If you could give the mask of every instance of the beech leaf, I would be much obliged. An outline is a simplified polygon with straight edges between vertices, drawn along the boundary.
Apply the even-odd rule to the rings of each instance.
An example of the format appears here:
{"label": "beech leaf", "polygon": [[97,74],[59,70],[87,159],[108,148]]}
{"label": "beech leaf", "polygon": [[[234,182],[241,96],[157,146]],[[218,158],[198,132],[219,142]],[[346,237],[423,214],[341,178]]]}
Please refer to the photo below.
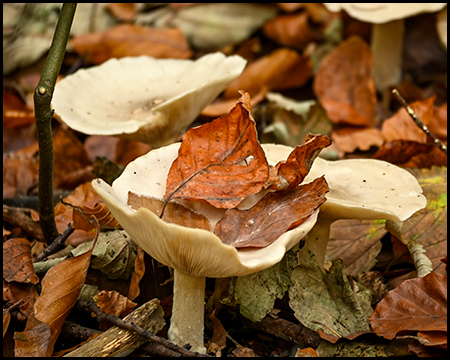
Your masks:
{"label": "beech leaf", "polygon": [[308,173],[315,159],[319,154],[321,150],[331,144],[331,139],[324,135],[316,135],[308,134],[303,144],[298,146],[291,152],[286,161],[280,161],[275,167],[271,167],[270,172],[270,176],[265,186],[266,188],[276,190],[288,190],[300,184],[304,179]]}
{"label": "beech leaf", "polygon": [[167,178],[165,198],[167,202],[173,198],[182,198],[192,200],[203,200],[218,208],[232,208],[238,205],[245,198],[260,191],[268,176],[269,168],[264,152],[258,141],[255,124],[251,114],[250,96],[243,92],[239,103],[226,115],[211,122],[190,130],[185,134],[179,150],[178,157],[172,164]]}
{"label": "beech leaf", "polygon": [[382,299],[369,319],[372,327],[376,334],[390,340],[394,338],[398,332],[406,330],[433,331],[447,331],[447,276],[436,273],[430,273],[424,277],[405,280],[398,287],[391,291]]}
{"label": "beech leaf", "polygon": [[324,175],[307,184],[298,186],[290,190],[280,191],[269,193],[249,210],[229,209],[221,220],[216,224],[215,233],[225,244],[233,246],[237,248],[252,247],[266,247],[278,239],[280,235],[306,221],[319,206],[326,201],[325,194],[329,190]]}

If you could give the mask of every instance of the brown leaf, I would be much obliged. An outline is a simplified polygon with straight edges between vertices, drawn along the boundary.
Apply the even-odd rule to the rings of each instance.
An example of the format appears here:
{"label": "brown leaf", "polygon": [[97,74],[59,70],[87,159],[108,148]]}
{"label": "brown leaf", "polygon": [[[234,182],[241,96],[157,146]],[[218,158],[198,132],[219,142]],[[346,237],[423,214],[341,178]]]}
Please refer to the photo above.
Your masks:
{"label": "brown leaf", "polygon": [[192,53],[182,31],[177,28],[170,28],[164,29],[152,28],[129,24],[122,24],[114,27],[103,33],[98,33],[83,35],[74,38],[71,42],[71,44],[77,53],[84,56],[88,56],[89,61],[97,65],[102,63],[111,58],[121,58],[127,56],[137,56],[146,55],[158,58],[168,58],[187,59],[191,57]]}
{"label": "brown leaf", "polygon": [[372,74],[373,56],[367,44],[360,38],[356,36],[352,36],[343,42],[326,57],[322,62],[314,80],[314,91],[320,102],[326,110],[331,120],[335,123],[344,123],[362,126],[368,126],[372,125],[375,112],[376,98],[376,93],[375,86]]}
{"label": "brown leaf", "polygon": [[[418,127],[404,108],[401,108],[391,117],[383,122],[381,132],[387,141],[399,140],[405,140],[416,141],[422,143],[427,143],[427,135]],[[435,96],[423,101],[417,101],[411,104],[410,105],[416,114],[418,118],[422,121],[424,125],[428,125],[432,121],[434,110],[434,104]]]}
{"label": "brown leaf", "polygon": [[124,317],[132,311],[137,305],[126,297],[122,295],[116,291],[112,291],[102,290],[101,292],[94,296],[94,300],[97,306],[105,313],[114,315],[120,317]]}
{"label": "brown leaf", "polygon": [[328,190],[328,184],[323,176],[307,184],[298,186],[290,190],[280,191],[269,193],[249,210],[229,209],[221,220],[216,224],[215,233],[225,244],[233,246],[237,248],[252,247],[265,247],[269,245],[285,232],[301,224],[310,217],[313,212],[326,200],[325,195]]}
{"label": "brown leaf", "polygon": [[[162,219],[168,222],[187,227],[202,229],[209,231],[211,231],[211,225],[209,221],[206,217],[183,205],[175,202],[169,202],[166,206]],[[153,197],[140,196],[129,191],[128,196],[128,205],[137,210],[139,207],[144,207],[150,210],[159,216],[164,206],[164,201],[158,199]]]}
{"label": "brown leaf", "polygon": [[74,211],[72,216],[74,224],[74,229],[83,230],[89,232],[95,230],[95,224],[89,220],[92,216],[96,217],[99,223],[101,228],[116,228],[120,227],[118,222],[111,213],[108,209],[104,203],[96,203],[93,207],[89,206],[80,206],[78,207],[74,206]]}
{"label": "brown leaf", "polygon": [[266,23],[263,28],[264,34],[268,37],[285,46],[297,48],[301,50],[307,45],[312,42],[317,42],[322,40],[322,35],[318,29],[313,28],[309,20],[309,16],[306,12],[280,15]]}
{"label": "brown leaf", "polygon": [[49,326],[51,333],[51,344],[48,345],[52,348],[61,330],[63,324],[67,316],[76,302],[86,278],[92,252],[93,248],[91,250],[79,256],[67,259],[51,268],[42,280],[42,291],[40,297],[36,300],[34,308],[35,318]]}
{"label": "brown leaf", "polygon": [[260,92],[262,88],[267,88],[267,90],[280,90],[303,86],[312,76],[312,69],[310,63],[309,58],[303,57],[293,50],[285,48],[281,48],[274,51],[270,54],[262,57],[248,65],[241,75],[231,83],[225,91],[223,97],[224,99],[235,98],[237,93],[241,89],[245,89],[252,97]]}
{"label": "brown leaf", "polygon": [[390,340],[394,338],[398,332],[407,330],[432,331],[447,331],[447,276],[435,273],[431,273],[424,277],[406,280],[400,284],[397,288],[389,292],[387,296],[382,299],[369,319],[372,327],[376,334]]}
{"label": "brown leaf", "polygon": [[9,282],[13,281],[18,282],[37,284],[39,280],[38,276],[35,274],[33,265],[31,259],[31,246],[28,240],[20,238],[14,238],[7,241],[3,244],[3,279]]}
{"label": "brown leaf", "polygon": [[316,135],[308,134],[303,144],[298,146],[291,152],[286,161],[281,161],[274,167],[270,169],[270,176],[265,186],[266,189],[279,190],[288,190],[293,188],[301,183],[309,172],[310,169],[315,159],[319,154],[321,150],[331,144],[331,140],[326,135]]}
{"label": "brown leaf", "polygon": [[383,146],[384,139],[380,131],[376,128],[365,128],[345,127],[343,128],[334,129],[331,135],[333,142],[338,148],[341,152],[352,153],[358,149],[362,151],[369,151],[371,146],[378,147]]}
{"label": "brown leaf", "polygon": [[229,114],[196,128],[191,129],[184,135],[177,158],[172,164],[167,178],[165,199],[179,198],[203,200],[218,208],[231,208],[236,206],[245,198],[260,191],[268,176],[268,165],[264,152],[257,139],[255,123],[251,114],[250,98],[248,94],[243,92],[239,103],[231,110]]}

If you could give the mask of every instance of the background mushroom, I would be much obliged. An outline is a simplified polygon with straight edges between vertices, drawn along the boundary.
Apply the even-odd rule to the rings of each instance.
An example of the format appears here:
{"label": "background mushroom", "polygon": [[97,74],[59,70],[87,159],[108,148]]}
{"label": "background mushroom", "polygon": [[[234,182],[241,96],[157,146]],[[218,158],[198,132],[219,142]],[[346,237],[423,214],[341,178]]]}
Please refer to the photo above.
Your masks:
{"label": "background mushroom", "polygon": [[[427,201],[416,178],[407,171],[387,162],[373,159],[355,159],[332,161],[331,162],[317,157],[303,183],[307,183],[324,174],[330,189],[326,196],[327,201],[320,206],[320,211],[317,222],[307,236],[305,245],[299,256],[307,256],[308,249],[316,255],[317,262],[323,269],[325,258],[326,248],[328,243],[331,223],[339,219],[383,219],[397,221],[404,221],[417,211],[425,207]],[[267,144],[263,146],[268,158],[274,161],[284,160],[293,149],[282,145],[271,145]]]}
{"label": "background mushroom", "polygon": [[244,69],[246,62],[242,57],[236,55],[227,57],[223,53],[218,52],[203,56],[197,60],[157,59],[146,56],[111,59],[101,65],[87,69],[78,70],[75,74],[67,76],[56,84],[52,104],[56,112],[68,126],[80,132],[92,135],[111,135],[143,142],[155,147],[163,146],[174,142],[208,104],[216,98]]}
{"label": "background mushroom", "polygon": [[[193,351],[205,352],[203,341],[205,286],[205,277],[216,278],[247,275],[267,268],[279,262],[287,251],[291,248],[311,230],[317,219],[318,209],[302,224],[286,232],[270,245],[264,248],[238,250],[234,247],[223,244],[217,236],[206,230],[190,228],[165,222],[151,211],[144,207],[135,210],[127,205],[129,191],[139,195],[164,198],[166,179],[172,162],[178,157],[179,142],[150,152],[130,163],[120,177],[110,186],[100,179],[93,180],[92,185],[105,202],[108,208],[136,243],[158,261],[174,269],[174,293],[171,323],[168,334],[171,341],[179,345],[191,344]],[[195,206],[196,211],[204,215],[213,223],[220,218],[224,210],[219,210],[208,204],[184,202],[188,205]],[[255,197],[245,205],[249,207],[260,199]]]}
{"label": "background mushroom", "polygon": [[405,18],[422,13],[439,11],[445,7],[447,3],[324,3],[328,10],[335,12],[344,10],[352,17],[362,21],[372,23],[371,49],[374,55],[374,79],[378,90],[383,93],[388,87],[396,85],[401,81],[401,69],[403,49],[404,23]]}

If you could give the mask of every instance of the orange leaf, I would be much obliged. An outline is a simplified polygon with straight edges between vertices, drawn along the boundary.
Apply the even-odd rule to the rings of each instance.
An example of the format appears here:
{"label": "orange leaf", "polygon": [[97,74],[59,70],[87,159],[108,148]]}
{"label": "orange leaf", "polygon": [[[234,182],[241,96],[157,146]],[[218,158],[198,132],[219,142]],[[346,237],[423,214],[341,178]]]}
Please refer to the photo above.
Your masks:
{"label": "orange leaf", "polygon": [[373,57],[369,47],[362,39],[356,36],[353,36],[343,42],[326,57],[322,62],[314,80],[314,91],[320,102],[326,110],[330,119],[335,123],[343,122],[349,124],[364,126],[369,126],[372,124],[375,112],[376,98],[376,93],[375,86],[372,74]]}
{"label": "orange leaf", "polygon": [[7,241],[3,244],[3,279],[9,282],[13,281],[27,283],[38,284],[39,279],[34,270],[31,259],[31,245],[28,240],[21,238],[14,238]]}
{"label": "orange leaf", "polygon": [[382,299],[369,319],[372,327],[376,334],[390,340],[394,338],[398,332],[406,330],[433,331],[447,331],[447,276],[436,273],[431,273],[424,277],[406,280],[400,284],[397,288],[391,291]]}
{"label": "orange leaf", "polygon": [[279,238],[283,233],[301,224],[308,219],[317,208],[326,200],[325,195],[328,190],[328,184],[323,176],[307,184],[298,186],[290,190],[280,191],[269,193],[249,210],[229,209],[221,220],[216,224],[215,233],[225,244],[231,245],[237,248],[252,247],[265,247],[269,245]]}
{"label": "orange leaf", "polygon": [[203,200],[218,208],[232,208],[236,206],[245,198],[260,191],[268,176],[268,165],[264,152],[257,139],[255,123],[251,115],[250,96],[243,91],[240,101],[228,114],[211,122],[190,130],[184,135],[177,158],[172,164],[167,178],[165,199],[179,198]]}
{"label": "orange leaf", "polygon": [[[74,229],[83,230],[88,232],[95,229],[95,225],[88,220],[92,216],[96,217],[99,223],[101,228],[114,228],[121,227],[117,221],[108,209],[104,203],[96,203],[94,207],[86,206],[74,206],[74,211],[72,216],[74,224]],[[83,212],[85,216],[82,215]]]}
{"label": "orange leaf", "polygon": [[274,167],[270,169],[271,171],[270,177],[266,183],[265,187],[274,190],[288,190],[293,188],[301,183],[308,173],[315,159],[323,148],[328,146],[331,144],[331,140],[325,135],[316,135],[308,134],[303,144],[296,147],[288,157],[286,161],[281,161]]}

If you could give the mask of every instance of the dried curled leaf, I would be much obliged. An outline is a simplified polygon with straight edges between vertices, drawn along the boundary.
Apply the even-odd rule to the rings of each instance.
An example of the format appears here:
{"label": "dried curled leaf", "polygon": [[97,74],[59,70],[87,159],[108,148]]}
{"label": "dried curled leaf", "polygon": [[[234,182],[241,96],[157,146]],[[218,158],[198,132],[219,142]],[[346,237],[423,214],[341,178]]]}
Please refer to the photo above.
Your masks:
{"label": "dried curled leaf", "polygon": [[310,169],[315,159],[319,154],[321,150],[331,144],[331,140],[326,135],[316,135],[308,134],[303,144],[296,147],[288,157],[286,161],[282,161],[270,168],[270,176],[264,187],[266,188],[276,190],[288,190],[293,188],[301,183],[309,172]]}
{"label": "dried curled leaf", "polygon": [[217,224],[215,230],[216,235],[227,245],[231,245],[237,248],[252,247],[265,247],[269,245],[279,238],[283,233],[301,224],[308,219],[317,208],[326,201],[325,194],[329,190],[324,175],[307,184],[298,186],[290,190],[273,192],[268,194],[249,210],[230,209],[226,212],[224,217]]}
{"label": "dried curled leaf", "polygon": [[133,310],[137,305],[126,297],[122,295],[116,291],[112,291],[102,290],[101,292],[94,296],[94,300],[97,306],[105,313],[114,315],[123,318]]}
{"label": "dried curled leaf", "polygon": [[96,203],[93,207],[89,206],[80,206],[78,207],[74,206],[73,218],[74,224],[74,228],[79,230],[90,231],[95,230],[95,225],[90,221],[91,215],[96,217],[102,229],[103,228],[116,228],[120,226],[117,221],[108,209],[104,203]]}
{"label": "dried curled leaf", "polygon": [[197,128],[191,129],[183,136],[183,141],[179,150],[178,157],[172,164],[167,178],[165,199],[180,198],[205,201],[218,208],[232,208],[238,205],[245,198],[260,191],[268,176],[268,164],[263,150],[258,142],[255,124],[251,114],[250,96],[243,92],[239,103],[231,110],[229,114]]}

